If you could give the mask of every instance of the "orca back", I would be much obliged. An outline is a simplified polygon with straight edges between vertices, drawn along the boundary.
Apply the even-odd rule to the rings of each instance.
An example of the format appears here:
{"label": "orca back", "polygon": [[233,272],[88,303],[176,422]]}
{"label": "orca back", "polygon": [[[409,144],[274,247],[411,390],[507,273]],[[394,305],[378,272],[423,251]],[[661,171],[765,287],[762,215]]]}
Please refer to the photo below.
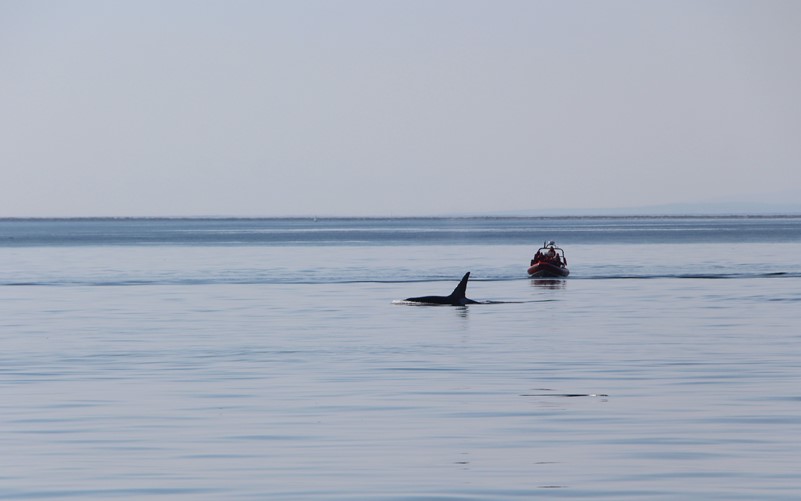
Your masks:
{"label": "orca back", "polygon": [[470,272],[467,272],[453,291],[449,296],[428,296],[408,298],[404,301],[429,304],[438,304],[458,306],[462,306],[468,304],[477,304],[477,301],[466,298],[466,289],[470,274]]}

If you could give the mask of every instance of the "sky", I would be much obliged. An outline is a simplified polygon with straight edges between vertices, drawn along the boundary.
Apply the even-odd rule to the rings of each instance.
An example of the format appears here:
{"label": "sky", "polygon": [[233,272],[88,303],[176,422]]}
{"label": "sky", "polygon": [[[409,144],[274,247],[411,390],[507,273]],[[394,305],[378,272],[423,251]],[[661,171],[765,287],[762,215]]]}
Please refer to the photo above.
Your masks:
{"label": "sky", "polygon": [[746,199],[766,202],[801,197],[801,4],[794,0],[545,1],[533,0],[256,0],[0,0],[0,217],[175,216],[408,216],[588,208],[611,208]]}

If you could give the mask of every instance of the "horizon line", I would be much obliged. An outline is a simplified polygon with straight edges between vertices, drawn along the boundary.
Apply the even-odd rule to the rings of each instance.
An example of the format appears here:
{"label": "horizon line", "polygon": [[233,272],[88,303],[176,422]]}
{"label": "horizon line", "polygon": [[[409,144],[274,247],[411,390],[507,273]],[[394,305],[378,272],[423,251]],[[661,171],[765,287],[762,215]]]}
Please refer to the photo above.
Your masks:
{"label": "horizon line", "polygon": [[796,218],[801,217],[801,210],[794,212],[786,212],[768,213],[764,212],[708,213],[616,213],[584,213],[580,212],[564,213],[550,212],[542,215],[509,213],[483,214],[397,215],[329,215],[325,216],[291,215],[273,216],[255,215],[251,216],[241,215],[174,215],[152,216],[105,216],[101,215],[93,216],[0,216],[0,221],[60,221],[101,220],[270,220],[309,220],[368,219],[577,219],[582,218],[593,219],[608,218],[615,219],[636,218],[647,219],[670,218],[716,218],[720,219],[729,218]]}

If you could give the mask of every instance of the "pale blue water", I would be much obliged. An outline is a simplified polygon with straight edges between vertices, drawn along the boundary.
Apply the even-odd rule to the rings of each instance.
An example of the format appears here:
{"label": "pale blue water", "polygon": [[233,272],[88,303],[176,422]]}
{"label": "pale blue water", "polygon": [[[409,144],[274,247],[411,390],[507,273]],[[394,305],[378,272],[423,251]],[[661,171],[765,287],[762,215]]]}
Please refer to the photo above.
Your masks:
{"label": "pale blue water", "polygon": [[[567,219],[393,220],[148,220],[0,221],[0,499],[363,499],[367,500],[656,499],[798,499],[801,482],[801,218]],[[559,281],[529,280],[524,273],[533,250],[546,239],[558,240],[570,262],[571,278]],[[415,295],[448,294],[465,271],[473,272],[468,297],[508,303],[449,307],[404,306],[392,301]]]}

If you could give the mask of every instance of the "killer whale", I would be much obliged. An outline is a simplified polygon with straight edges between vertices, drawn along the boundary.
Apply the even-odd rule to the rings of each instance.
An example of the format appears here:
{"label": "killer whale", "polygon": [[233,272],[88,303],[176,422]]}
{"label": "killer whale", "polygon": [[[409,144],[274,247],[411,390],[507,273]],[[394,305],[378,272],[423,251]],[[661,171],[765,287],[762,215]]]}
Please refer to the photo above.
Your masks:
{"label": "killer whale", "polygon": [[467,272],[453,291],[449,296],[431,296],[413,297],[405,299],[404,301],[416,303],[436,305],[442,305],[463,306],[469,304],[479,304],[479,302],[466,297],[466,289],[470,274],[470,272]]}

